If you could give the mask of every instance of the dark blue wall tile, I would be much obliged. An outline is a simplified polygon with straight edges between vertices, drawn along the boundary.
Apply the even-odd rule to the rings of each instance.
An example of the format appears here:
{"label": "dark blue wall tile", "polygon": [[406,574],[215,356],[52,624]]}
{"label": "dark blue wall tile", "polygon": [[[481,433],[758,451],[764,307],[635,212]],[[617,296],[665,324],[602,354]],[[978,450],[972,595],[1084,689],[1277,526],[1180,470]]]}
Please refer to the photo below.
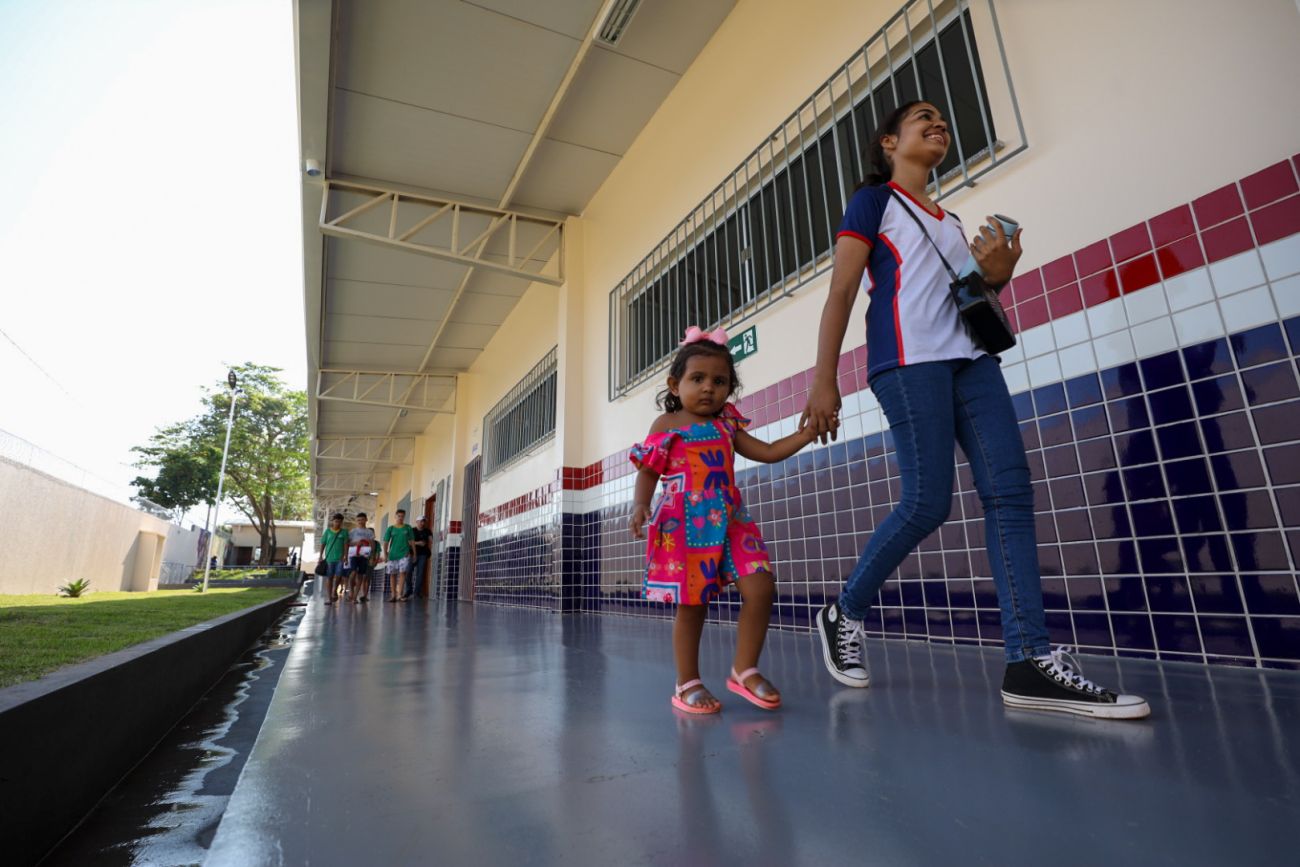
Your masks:
{"label": "dark blue wall tile", "polygon": [[1187,496],[1208,493],[1213,489],[1209,468],[1204,458],[1193,458],[1167,463],[1165,466],[1171,494],[1175,496]]}
{"label": "dark blue wall tile", "polygon": [[1164,615],[1153,614],[1152,619],[1156,636],[1156,643],[1163,656],[1166,651],[1186,653],[1200,653],[1202,649],[1195,619],[1190,616]]}
{"label": "dark blue wall tile", "polygon": [[1161,391],[1153,392],[1148,395],[1151,412],[1151,417],[1154,424],[1160,425],[1192,418],[1194,413],[1189,391],[1185,385]]}
{"label": "dark blue wall tile", "polygon": [[1113,648],[1114,641],[1110,626],[1109,618],[1105,614],[1073,613],[1072,617],[1076,639],[1079,645],[1086,646],[1108,648]]}
{"label": "dark blue wall tile", "polygon": [[1243,571],[1281,571],[1290,569],[1283,536],[1276,532],[1231,533],[1232,550],[1236,553],[1238,568]]}
{"label": "dark blue wall tile", "polygon": [[1130,506],[1130,513],[1135,536],[1142,537],[1173,535],[1175,530],[1172,514],[1165,500],[1154,500],[1149,502],[1137,503]]}
{"label": "dark blue wall tile", "polygon": [[1248,403],[1254,405],[1294,399],[1300,395],[1300,390],[1297,386],[1296,371],[1293,363],[1289,360],[1243,371],[1241,375],[1243,386]]}
{"label": "dark blue wall tile", "polygon": [[1114,450],[1113,441],[1109,436],[1078,443],[1077,449],[1079,456],[1081,469],[1086,472],[1112,468],[1118,466]]}
{"label": "dark blue wall tile", "polygon": [[1183,575],[1172,576],[1147,576],[1144,582],[1150,609],[1155,612],[1166,613],[1180,613],[1193,611],[1191,595],[1187,580]]}
{"label": "dark blue wall tile", "polygon": [[1038,424],[1040,444],[1044,447],[1071,443],[1074,437],[1070,422],[1069,414],[1059,414],[1044,419],[1040,419]]}
{"label": "dark blue wall tile", "polygon": [[1229,530],[1261,529],[1274,527],[1278,525],[1272,499],[1267,491],[1255,490],[1256,491],[1223,493],[1221,497],[1225,519]]}
{"label": "dark blue wall tile", "polygon": [[1068,403],[1073,408],[1086,406],[1100,402],[1103,399],[1099,375],[1090,373],[1085,375],[1073,378],[1066,382],[1066,388]]}
{"label": "dark blue wall tile", "polygon": [[1132,536],[1132,532],[1127,510],[1122,505],[1111,505],[1090,508],[1089,512],[1093,526],[1098,538],[1108,540]]}
{"label": "dark blue wall tile", "polygon": [[1062,412],[1067,408],[1065,390],[1062,383],[1055,383],[1037,388],[1032,390],[1033,398],[1036,414],[1040,417]]}
{"label": "dark blue wall tile", "polygon": [[1105,578],[1106,599],[1111,611],[1147,612],[1148,608],[1146,593],[1143,579],[1138,576]]}
{"label": "dark blue wall tile", "polygon": [[1213,455],[1210,459],[1215,481],[1220,490],[1233,490],[1243,488],[1261,487],[1266,483],[1262,464],[1254,450]]}
{"label": "dark blue wall tile", "polygon": [[1143,390],[1137,365],[1133,362],[1101,371],[1100,375],[1103,391],[1107,399],[1115,399],[1123,396],[1140,394]]}
{"label": "dark blue wall tile", "polygon": [[1205,613],[1240,613],[1244,612],[1241,595],[1235,575],[1193,575],[1188,578],[1198,614]]}
{"label": "dark blue wall tile", "polygon": [[1269,324],[1231,335],[1230,340],[1239,367],[1247,367],[1284,358],[1288,355],[1281,328],[1276,324]]}
{"label": "dark blue wall tile", "polygon": [[1153,433],[1149,428],[1115,436],[1116,449],[1121,466],[1127,467],[1136,465],[1156,463],[1158,456]]}
{"label": "dark blue wall tile", "polygon": [[1198,432],[1197,424],[1193,420],[1155,429],[1161,456],[1163,460],[1170,460],[1202,454],[1204,450]]}
{"label": "dark blue wall tile", "polygon": [[1277,485],[1293,484],[1300,482],[1300,444],[1288,444],[1265,449],[1265,461],[1272,484]]}
{"label": "dark blue wall tile", "polygon": [[1190,536],[1182,538],[1182,547],[1188,570],[1192,572],[1211,572],[1232,570],[1233,565],[1226,537],[1221,534],[1203,536]]}
{"label": "dark blue wall tile", "polygon": [[1300,617],[1251,617],[1251,624],[1261,656],[1281,659],[1300,660]]}
{"label": "dark blue wall tile", "polygon": [[1216,498],[1210,495],[1174,499],[1172,502],[1179,532],[1186,534],[1218,531],[1223,529]]}
{"label": "dark blue wall tile", "polygon": [[1032,396],[1030,392],[1021,392],[1016,394],[1012,398],[1018,420],[1022,421],[1026,421],[1035,417],[1034,408]]}
{"label": "dark blue wall tile", "polygon": [[1291,349],[1292,355],[1300,355],[1300,317],[1294,317],[1284,321],[1284,327]]}
{"label": "dark blue wall tile", "polygon": [[1079,543],[1061,545],[1062,566],[1065,574],[1069,576],[1094,576],[1100,574],[1098,559],[1095,544],[1091,541]]}
{"label": "dark blue wall tile", "polygon": [[1158,465],[1147,466],[1127,469],[1122,472],[1128,497],[1132,501],[1161,497],[1166,495],[1163,477]]}
{"label": "dark blue wall tile", "polygon": [[1240,412],[1234,412],[1214,418],[1201,420],[1200,425],[1208,451],[1212,452],[1229,451],[1254,446],[1254,437],[1247,414]]}
{"label": "dark blue wall tile", "polygon": [[1234,369],[1233,359],[1226,339],[1221,338],[1215,340],[1184,348],[1182,352],[1189,376],[1193,380],[1226,373]]}
{"label": "dark blue wall tile", "polygon": [[1245,617],[1198,616],[1204,646],[1207,653],[1211,653],[1236,656],[1252,656],[1254,652]]}
{"label": "dark blue wall tile", "polygon": [[1297,440],[1297,407],[1293,401],[1255,409],[1251,413],[1260,442],[1263,446]]}
{"label": "dark blue wall tile", "polygon": [[1106,435],[1110,432],[1109,423],[1105,405],[1099,403],[1072,411],[1071,416],[1076,438],[1081,439],[1089,439]]}
{"label": "dark blue wall tile", "polygon": [[1240,409],[1246,404],[1236,375],[1230,374],[1214,379],[1208,379],[1193,383],[1192,389],[1197,412],[1201,415],[1211,415]]}
{"label": "dark blue wall tile", "polygon": [[1179,384],[1185,381],[1180,354],[1177,350],[1142,359],[1139,364],[1146,390],[1155,390]]}
{"label": "dark blue wall tile", "polygon": [[1260,574],[1248,573],[1242,575],[1240,581],[1247,608],[1251,614],[1288,615],[1300,615],[1300,592],[1297,588],[1295,574]]}
{"label": "dark blue wall tile", "polygon": [[1182,556],[1177,538],[1158,538],[1154,539],[1138,539],[1139,559],[1144,573],[1175,573],[1184,571]]}
{"label": "dark blue wall tile", "polygon": [[1111,429],[1117,432],[1126,431],[1149,426],[1150,420],[1145,401],[1141,396],[1136,396],[1114,401],[1108,404]]}
{"label": "dark blue wall tile", "polygon": [[1142,614],[1126,614],[1120,613],[1111,615],[1111,620],[1117,646],[1132,649],[1155,649],[1155,643],[1149,616]]}

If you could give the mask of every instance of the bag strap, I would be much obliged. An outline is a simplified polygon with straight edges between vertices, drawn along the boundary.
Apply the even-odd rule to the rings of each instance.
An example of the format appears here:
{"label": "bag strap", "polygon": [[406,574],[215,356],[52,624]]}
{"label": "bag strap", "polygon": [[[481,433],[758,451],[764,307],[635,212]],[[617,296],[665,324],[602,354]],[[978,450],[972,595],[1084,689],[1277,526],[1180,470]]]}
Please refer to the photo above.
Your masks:
{"label": "bag strap", "polygon": [[959,279],[957,274],[950,264],[912,208],[908,206],[893,188],[889,186],[889,193],[897,201],[916,224],[940,258],[945,268],[955,283]]}

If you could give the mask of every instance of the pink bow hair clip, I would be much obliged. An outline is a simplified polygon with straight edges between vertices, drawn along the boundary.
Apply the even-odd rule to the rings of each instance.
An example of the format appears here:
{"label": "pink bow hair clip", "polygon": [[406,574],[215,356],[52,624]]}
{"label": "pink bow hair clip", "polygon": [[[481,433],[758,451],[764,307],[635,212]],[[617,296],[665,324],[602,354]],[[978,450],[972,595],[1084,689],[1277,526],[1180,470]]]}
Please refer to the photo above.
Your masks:
{"label": "pink bow hair clip", "polygon": [[697,326],[693,325],[688,327],[685,333],[685,338],[681,341],[680,345],[687,345],[706,340],[726,347],[728,340],[728,336],[726,331],[720,327],[711,332],[705,332]]}

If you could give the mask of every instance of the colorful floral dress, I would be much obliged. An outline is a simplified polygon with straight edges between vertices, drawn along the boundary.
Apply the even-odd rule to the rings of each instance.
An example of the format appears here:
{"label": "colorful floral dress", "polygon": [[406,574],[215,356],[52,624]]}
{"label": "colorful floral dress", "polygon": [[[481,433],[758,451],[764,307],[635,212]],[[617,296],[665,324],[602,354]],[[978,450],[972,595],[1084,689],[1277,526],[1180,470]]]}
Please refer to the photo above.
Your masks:
{"label": "colorful floral dress", "polygon": [[630,450],[632,464],[659,473],[663,490],[653,510],[648,530],[647,563],[642,593],[648,600],[694,605],[707,604],[724,587],[744,575],[770,570],[769,556],[759,530],[746,509],[735,482],[733,441],[736,431],[750,424],[730,402],[718,418],[654,434]]}

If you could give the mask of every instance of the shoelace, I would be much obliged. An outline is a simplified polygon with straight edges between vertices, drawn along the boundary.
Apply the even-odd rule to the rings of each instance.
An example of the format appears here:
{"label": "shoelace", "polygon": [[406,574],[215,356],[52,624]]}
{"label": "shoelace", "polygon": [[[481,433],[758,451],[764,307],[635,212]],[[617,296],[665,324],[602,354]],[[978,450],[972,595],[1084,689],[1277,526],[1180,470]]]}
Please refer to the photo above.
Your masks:
{"label": "shoelace", "polygon": [[1047,658],[1038,658],[1039,663],[1056,679],[1074,688],[1089,692],[1093,694],[1100,694],[1103,689],[1083,676],[1080,665],[1072,654],[1073,647],[1063,645],[1050,652]]}
{"label": "shoelace", "polygon": [[862,622],[846,618],[842,620],[837,640],[839,656],[842,663],[861,665],[861,641],[864,629]]}

